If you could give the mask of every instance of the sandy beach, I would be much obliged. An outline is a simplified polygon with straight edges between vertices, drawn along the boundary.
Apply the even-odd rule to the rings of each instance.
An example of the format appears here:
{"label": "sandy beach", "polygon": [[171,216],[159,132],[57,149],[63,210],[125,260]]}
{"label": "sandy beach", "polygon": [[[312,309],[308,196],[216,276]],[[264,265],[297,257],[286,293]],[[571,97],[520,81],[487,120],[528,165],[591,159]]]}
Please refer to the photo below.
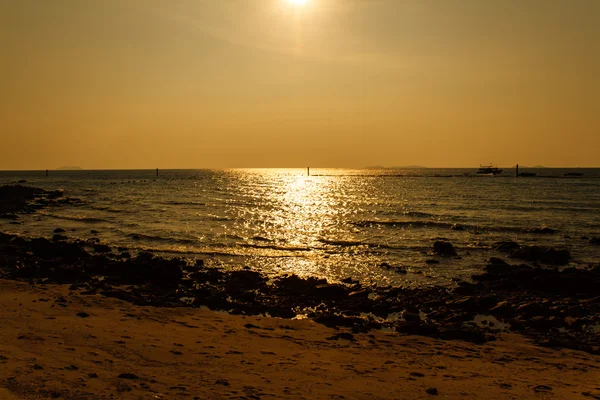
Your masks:
{"label": "sandy beach", "polygon": [[496,341],[481,345],[457,341],[447,341],[380,331],[353,335],[353,340],[344,340],[346,331],[328,328],[308,320],[289,320],[273,318],[236,316],[200,309],[143,307],[98,295],[83,296],[63,285],[38,285],[2,280],[0,284],[0,398],[7,399],[170,399],[185,398],[208,399],[391,399],[459,398],[554,399],[600,398],[600,357],[579,351],[543,349],[514,334],[501,334]]}

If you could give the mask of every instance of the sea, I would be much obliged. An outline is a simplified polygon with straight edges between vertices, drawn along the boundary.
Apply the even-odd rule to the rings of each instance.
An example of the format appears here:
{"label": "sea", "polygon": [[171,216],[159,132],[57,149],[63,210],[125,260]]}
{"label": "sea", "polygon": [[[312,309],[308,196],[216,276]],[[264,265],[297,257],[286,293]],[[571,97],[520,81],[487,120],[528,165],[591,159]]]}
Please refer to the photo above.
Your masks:
{"label": "sea", "polygon": [[[498,241],[515,241],[521,244],[537,244],[569,249],[573,260],[567,267],[583,268],[600,264],[600,246],[590,245],[589,239],[600,236],[600,169],[520,169],[524,172],[538,173],[533,177],[515,177],[515,169],[507,169],[499,176],[479,176],[476,169],[433,169],[427,168],[309,169],[294,169],[160,170],[157,177],[155,170],[54,170],[45,177],[45,171],[0,171],[0,185],[25,180],[24,184],[51,190],[62,189],[65,196],[82,200],[58,207],[48,208],[20,217],[21,224],[0,219],[0,231],[32,237],[52,237],[54,229],[62,228],[71,239],[97,239],[115,248],[125,248],[131,253],[149,251],[161,256],[204,260],[206,266],[233,269],[250,268],[271,276],[293,273],[302,276],[316,276],[335,282],[350,277],[370,285],[411,287],[434,285],[451,286],[482,271],[489,257],[507,257],[491,248]],[[431,252],[435,240],[450,241],[455,247],[459,257],[438,257]],[[440,261],[432,265],[427,260]]]}

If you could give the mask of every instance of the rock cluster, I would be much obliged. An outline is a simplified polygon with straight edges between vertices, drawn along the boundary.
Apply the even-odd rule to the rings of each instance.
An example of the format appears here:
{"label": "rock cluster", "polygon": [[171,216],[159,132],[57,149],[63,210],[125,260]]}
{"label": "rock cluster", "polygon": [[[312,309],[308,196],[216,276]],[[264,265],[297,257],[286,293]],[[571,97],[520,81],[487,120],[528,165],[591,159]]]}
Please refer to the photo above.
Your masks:
{"label": "rock cluster", "polygon": [[600,323],[600,300],[597,289],[600,285],[600,267],[584,270],[569,268],[562,270],[510,264],[499,258],[492,258],[482,274],[473,277],[474,283],[460,282],[454,290],[437,287],[424,288],[376,287],[365,286],[349,278],[337,284],[313,277],[303,278],[293,275],[270,278],[250,269],[228,270],[205,267],[202,262],[191,263],[181,258],[166,259],[142,252],[138,254],[116,253],[110,248],[95,248],[83,242],[53,241],[42,238],[27,240],[15,235],[0,234],[0,277],[28,281],[33,284],[56,283],[68,284],[83,294],[100,294],[142,305],[165,306],[203,306],[236,314],[262,314],[289,319],[303,313],[317,322],[333,327],[348,327],[354,333],[387,326],[403,333],[416,334],[451,340],[457,339],[480,343],[494,339],[495,330],[492,323],[482,326],[473,323],[477,315],[492,316],[509,325],[511,330],[533,337],[541,344],[574,348],[600,354],[600,339],[591,331],[591,327]]}

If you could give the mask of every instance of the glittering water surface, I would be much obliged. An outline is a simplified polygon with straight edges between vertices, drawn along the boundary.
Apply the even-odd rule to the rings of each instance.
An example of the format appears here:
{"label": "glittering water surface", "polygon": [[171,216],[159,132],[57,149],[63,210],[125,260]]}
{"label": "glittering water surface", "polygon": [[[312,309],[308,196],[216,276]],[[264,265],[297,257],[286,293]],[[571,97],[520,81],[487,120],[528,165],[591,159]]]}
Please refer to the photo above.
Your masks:
{"label": "glittering water surface", "polygon": [[[0,184],[26,179],[30,185],[50,189],[63,188],[66,196],[83,199],[83,204],[49,209],[22,218],[22,226],[0,220],[0,230],[32,236],[50,236],[56,227],[67,229],[69,237],[85,239],[96,236],[106,243],[136,250],[148,250],[205,259],[210,264],[232,267],[249,266],[269,274],[293,273],[325,277],[334,281],[349,276],[369,283],[400,285],[449,284],[455,278],[463,279],[480,270],[489,256],[498,255],[489,246],[498,240],[514,240],[521,243],[563,246],[571,250],[574,267],[600,262],[600,247],[590,245],[584,237],[600,236],[600,169],[575,170],[585,175],[566,179],[563,174],[572,170],[538,169],[540,177],[515,179],[513,171],[505,171],[506,176],[474,177],[474,170],[393,169],[373,170],[311,169],[312,177],[301,169],[268,170],[168,170],[156,177],[153,171],[53,171],[47,179],[42,172],[0,172]],[[462,259],[434,257],[431,253],[432,241],[443,237],[455,245]],[[407,269],[408,275],[381,266],[382,262]],[[546,227],[556,230],[552,235],[534,231]],[[432,258],[439,260],[439,264],[429,265],[424,262]]]}

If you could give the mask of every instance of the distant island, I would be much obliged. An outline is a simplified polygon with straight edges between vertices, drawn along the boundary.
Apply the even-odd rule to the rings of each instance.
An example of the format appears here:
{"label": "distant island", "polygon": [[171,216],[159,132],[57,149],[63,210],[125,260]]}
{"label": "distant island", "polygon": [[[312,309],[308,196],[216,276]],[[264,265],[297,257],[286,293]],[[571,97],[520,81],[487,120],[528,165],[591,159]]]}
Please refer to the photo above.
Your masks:
{"label": "distant island", "polygon": [[368,166],[362,168],[364,169],[424,169],[428,168],[428,167],[416,165],[410,165],[408,166],[393,166],[389,167],[381,166]]}
{"label": "distant island", "polygon": [[78,166],[64,166],[57,168],[57,170],[82,170],[82,168]]}

